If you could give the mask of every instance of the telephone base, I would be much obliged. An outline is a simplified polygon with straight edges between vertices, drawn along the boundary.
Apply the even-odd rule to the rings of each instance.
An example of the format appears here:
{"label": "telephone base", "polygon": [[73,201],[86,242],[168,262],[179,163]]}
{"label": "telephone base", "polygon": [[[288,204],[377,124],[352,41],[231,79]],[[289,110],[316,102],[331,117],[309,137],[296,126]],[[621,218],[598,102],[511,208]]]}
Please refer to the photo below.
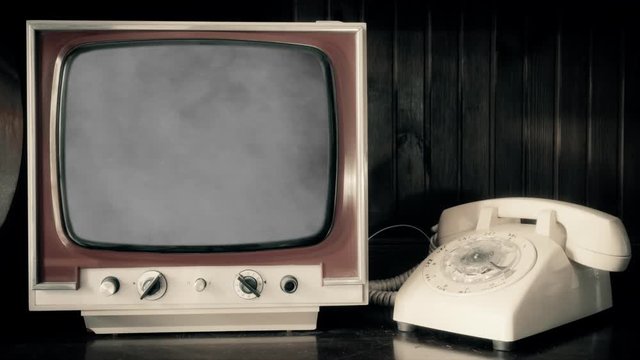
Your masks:
{"label": "telephone base", "polygon": [[[393,318],[398,324],[400,330],[407,329],[412,325],[490,340],[496,350],[511,350],[513,342],[597,313],[612,307],[609,271],[623,271],[627,266],[631,256],[629,240],[623,225],[618,218],[589,208],[553,200],[524,198],[504,198],[471,203],[444,210],[438,226],[438,239],[440,243],[409,277],[396,295]],[[521,220],[535,220],[534,224]]]}
{"label": "telephone base", "polygon": [[[612,307],[610,278],[608,272],[587,267],[569,260],[560,246],[553,241],[532,232],[520,232],[532,244],[536,244],[536,263],[527,274],[517,281],[492,288],[481,289],[467,293],[450,291],[450,287],[436,287],[429,279],[429,267],[440,260],[435,256],[428,257],[407,280],[396,296],[393,319],[399,323],[399,327],[407,328],[406,324],[491,340],[497,350],[507,349],[511,347],[510,343],[597,313]],[[516,231],[508,225],[495,228],[495,233]],[[437,272],[436,276],[445,276]]]}

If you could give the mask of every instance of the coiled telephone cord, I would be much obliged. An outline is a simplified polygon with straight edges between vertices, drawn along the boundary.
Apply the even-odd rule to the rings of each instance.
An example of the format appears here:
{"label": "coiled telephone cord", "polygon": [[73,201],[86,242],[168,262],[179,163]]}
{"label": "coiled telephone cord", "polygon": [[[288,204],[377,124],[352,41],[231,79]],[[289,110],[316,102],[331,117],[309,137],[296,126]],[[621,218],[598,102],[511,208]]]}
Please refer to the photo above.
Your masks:
{"label": "coiled telephone cord", "polygon": [[[370,304],[385,306],[393,306],[395,302],[395,298],[399,289],[409,277],[418,267],[417,265],[403,273],[393,277],[385,279],[373,280],[369,281],[369,300]],[[429,252],[430,252],[437,247],[437,225],[431,228],[433,235],[429,236],[419,228],[412,225],[404,224],[398,224],[383,228],[370,236],[368,240],[370,240],[374,237],[383,232],[393,228],[404,227],[416,230],[422,234],[429,242]]]}

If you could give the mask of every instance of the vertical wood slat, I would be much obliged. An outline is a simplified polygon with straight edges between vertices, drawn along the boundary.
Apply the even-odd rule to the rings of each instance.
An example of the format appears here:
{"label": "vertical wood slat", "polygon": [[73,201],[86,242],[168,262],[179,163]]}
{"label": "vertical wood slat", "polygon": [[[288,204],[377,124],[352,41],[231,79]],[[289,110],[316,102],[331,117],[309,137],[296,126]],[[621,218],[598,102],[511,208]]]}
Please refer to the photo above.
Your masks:
{"label": "vertical wood slat", "polygon": [[465,18],[464,10],[461,9],[459,17],[458,38],[457,90],[457,99],[456,99],[458,111],[457,116],[457,134],[456,138],[457,148],[457,176],[456,180],[457,186],[457,200],[460,201],[462,197],[462,175],[463,171],[462,130],[463,126],[462,122],[464,114],[463,104],[464,84],[464,38]]}
{"label": "vertical wood slat", "polygon": [[497,62],[495,109],[495,196],[515,196],[523,194],[523,127],[524,89],[524,17],[520,15],[508,14],[499,14],[497,26],[496,52]]}
{"label": "vertical wood slat", "polygon": [[495,197],[496,187],[495,179],[496,171],[496,107],[497,71],[497,11],[493,5],[490,17],[491,15],[490,44],[490,70],[489,74],[490,80],[489,105],[489,144],[490,148],[489,155],[489,197]]}
{"label": "vertical wood slat", "polygon": [[424,101],[423,113],[424,119],[423,135],[424,149],[424,170],[425,188],[427,207],[425,214],[425,220],[431,223],[435,223],[439,217],[439,213],[440,209],[435,208],[431,203],[431,191],[432,165],[432,137],[431,110],[432,104],[431,100],[432,96],[432,73],[433,69],[432,64],[432,12],[431,5],[427,5],[425,10],[426,14],[425,20],[424,67],[424,91],[423,89]]}
{"label": "vertical wood slat", "polygon": [[560,99],[562,79],[562,20],[560,15],[557,18],[556,49],[555,65],[554,98],[553,127],[553,197],[558,200],[559,178],[559,157],[561,145],[560,112]]}
{"label": "vertical wood slat", "polygon": [[589,37],[584,35],[588,32],[587,24],[567,14],[562,18],[561,38],[561,72],[559,102],[558,142],[557,167],[557,193],[559,199],[580,204],[586,203],[587,139],[588,79]]}
{"label": "vertical wood slat", "polygon": [[636,28],[635,19],[629,19],[625,31],[625,56],[624,69],[625,75],[624,82],[624,115],[623,122],[624,130],[622,135],[623,145],[623,215],[623,220],[632,239],[636,239],[636,244],[640,233],[640,225],[637,218],[639,212],[638,207],[640,200],[640,87],[640,50],[637,46],[640,42],[640,37],[637,32],[631,30]]}
{"label": "vertical wood slat", "polygon": [[556,66],[557,50],[557,23],[548,21],[548,14],[532,13],[526,16],[524,20],[525,28],[523,49],[525,58],[524,62],[526,66],[523,81],[523,92],[527,95],[524,99],[523,118],[526,137],[524,141],[524,195],[545,198],[552,198],[554,194],[554,181],[555,109]]}
{"label": "vertical wood slat", "polygon": [[396,179],[398,207],[400,211],[398,215],[410,222],[414,223],[423,221],[426,208],[425,196],[424,159],[424,58],[425,10],[420,0],[399,0],[396,6],[395,55],[395,71],[396,77],[395,86],[396,106],[394,110],[396,114]]}
{"label": "vertical wood slat", "polygon": [[395,180],[394,172],[395,166],[395,137],[393,121],[394,117],[392,105],[393,101],[393,3],[389,2],[378,4],[372,4],[366,1],[364,11],[364,17],[368,27],[367,31],[368,105],[368,127],[369,149],[368,153],[369,173],[369,224],[371,229],[378,229],[386,223],[392,221],[396,207]]}
{"label": "vertical wood slat", "polygon": [[462,83],[461,154],[461,197],[462,201],[469,201],[489,197],[490,159],[490,128],[491,56],[491,31],[492,17],[485,7],[467,9],[464,14]]}
{"label": "vertical wood slat", "polygon": [[461,18],[457,9],[450,9],[434,7],[431,12],[432,29],[431,42],[431,96],[430,100],[431,138],[431,169],[430,196],[433,201],[432,205],[441,210],[456,203],[459,195],[458,173],[459,169],[458,133],[459,125],[458,78],[459,50],[459,31],[461,24]]}
{"label": "vertical wood slat", "polygon": [[619,105],[620,93],[619,76],[620,52],[619,29],[613,22],[603,21],[595,24],[592,29],[591,74],[591,95],[589,143],[589,158],[587,178],[587,205],[615,215],[618,211],[618,165]]}
{"label": "vertical wood slat", "polygon": [[624,22],[620,27],[618,40],[619,46],[619,56],[618,89],[619,93],[618,106],[618,138],[617,161],[617,186],[618,190],[617,199],[617,203],[618,209],[617,214],[621,219],[624,218],[624,162],[625,158],[624,153],[625,142],[624,139],[625,117],[625,87],[626,83],[625,79],[626,73],[626,54],[625,43],[626,35]]}

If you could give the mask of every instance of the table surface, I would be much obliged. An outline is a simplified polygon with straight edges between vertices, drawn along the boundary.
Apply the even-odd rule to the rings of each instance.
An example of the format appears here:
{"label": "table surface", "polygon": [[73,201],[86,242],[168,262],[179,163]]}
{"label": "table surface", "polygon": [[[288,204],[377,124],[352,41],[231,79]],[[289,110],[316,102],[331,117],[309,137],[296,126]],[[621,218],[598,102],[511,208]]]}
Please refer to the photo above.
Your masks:
{"label": "table surface", "polygon": [[612,359],[638,358],[640,351],[640,331],[636,325],[636,317],[616,308],[599,314],[518,342],[515,349],[510,352],[493,351],[490,341],[423,329],[410,333],[401,333],[396,329],[389,309],[375,306],[358,308],[344,308],[322,309],[317,331],[285,332],[203,333],[135,335],[96,335],[83,333],[59,334],[5,338],[1,344],[0,359],[158,359],[284,359],[288,360],[303,359],[489,359]]}

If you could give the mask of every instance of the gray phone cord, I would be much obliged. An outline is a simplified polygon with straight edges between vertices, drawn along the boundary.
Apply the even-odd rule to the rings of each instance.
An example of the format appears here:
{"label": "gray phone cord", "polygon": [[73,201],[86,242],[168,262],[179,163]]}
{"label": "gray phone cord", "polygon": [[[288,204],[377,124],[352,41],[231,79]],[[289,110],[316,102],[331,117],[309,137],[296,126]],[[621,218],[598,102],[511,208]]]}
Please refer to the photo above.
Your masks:
{"label": "gray phone cord", "polygon": [[[407,271],[403,273],[393,277],[385,279],[373,280],[369,281],[369,300],[370,304],[385,306],[393,306],[395,302],[395,298],[398,291],[402,285],[416,269],[418,264]],[[412,225],[404,224],[395,224],[379,230],[369,237],[370,240],[379,234],[392,228],[405,227],[413,229],[421,233],[429,242],[429,253],[437,246],[437,224],[430,229],[435,233],[431,237],[419,228]]]}

